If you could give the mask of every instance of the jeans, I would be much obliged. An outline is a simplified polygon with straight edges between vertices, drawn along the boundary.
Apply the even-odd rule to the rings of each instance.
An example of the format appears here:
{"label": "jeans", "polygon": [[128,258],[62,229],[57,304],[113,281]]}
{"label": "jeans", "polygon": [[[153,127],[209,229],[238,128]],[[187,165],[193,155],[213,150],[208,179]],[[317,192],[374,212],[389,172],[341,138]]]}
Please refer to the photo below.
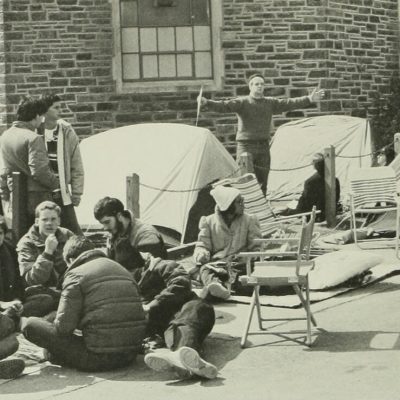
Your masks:
{"label": "jeans", "polygon": [[237,141],[237,154],[236,158],[238,159],[242,153],[246,152],[251,154],[254,167],[254,172],[263,192],[264,196],[266,195],[267,189],[268,178],[270,169],[271,160],[269,147],[269,143],[266,141],[253,142],[251,141]]}
{"label": "jeans", "polygon": [[[158,330],[153,330],[152,334],[156,333],[164,337],[167,347],[174,351],[179,348],[185,346],[199,350],[203,342],[214,326],[215,320],[215,313],[212,305],[201,299],[196,298],[185,303],[175,314],[172,319],[164,318],[162,310],[157,307],[152,307],[149,318],[149,325],[154,328],[157,326]],[[152,323],[153,318],[157,318],[159,323],[155,324]]]}
{"label": "jeans", "polygon": [[19,345],[15,335],[15,324],[13,320],[0,312],[0,360],[4,359],[11,355],[17,351]]}
{"label": "jeans", "polygon": [[32,317],[22,322],[22,331],[26,339],[40,347],[47,349],[50,354],[50,361],[54,364],[75,368],[79,370],[91,372],[98,371],[105,371],[127,366],[135,360],[136,354],[132,352],[120,353],[94,353],[87,348],[83,337],[74,334],[66,336],[59,335],[54,324],[39,318]]}

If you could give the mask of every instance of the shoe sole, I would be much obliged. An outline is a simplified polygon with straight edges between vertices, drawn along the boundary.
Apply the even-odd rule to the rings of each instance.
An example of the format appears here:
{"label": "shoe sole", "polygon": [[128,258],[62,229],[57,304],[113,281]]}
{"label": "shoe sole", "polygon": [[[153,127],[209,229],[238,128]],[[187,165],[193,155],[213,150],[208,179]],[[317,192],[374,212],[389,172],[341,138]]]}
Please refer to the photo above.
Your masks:
{"label": "shoe sole", "polygon": [[175,368],[174,367],[170,362],[161,356],[158,355],[153,353],[149,353],[144,357],[144,361],[147,366],[152,369],[156,371],[171,371]]}
{"label": "shoe sole", "polygon": [[190,371],[178,367],[173,364],[161,356],[153,353],[149,353],[144,357],[144,361],[147,366],[153,370],[160,372],[173,372],[177,378],[182,379],[187,379],[191,377]]}
{"label": "shoe sole", "polygon": [[180,360],[184,367],[194,374],[198,376],[204,377],[208,379],[213,379],[217,376],[218,372],[217,368],[213,365],[203,360],[199,355],[196,350],[188,347],[183,347],[178,350],[179,354]]}
{"label": "shoe sole", "polygon": [[230,292],[225,288],[219,284],[215,284],[211,283],[207,286],[209,292],[212,296],[226,300],[227,299],[230,297]]}
{"label": "shoe sole", "polygon": [[13,360],[8,360],[0,362],[0,379],[12,379],[16,378],[21,375],[25,367],[25,362],[22,360],[17,359]]}

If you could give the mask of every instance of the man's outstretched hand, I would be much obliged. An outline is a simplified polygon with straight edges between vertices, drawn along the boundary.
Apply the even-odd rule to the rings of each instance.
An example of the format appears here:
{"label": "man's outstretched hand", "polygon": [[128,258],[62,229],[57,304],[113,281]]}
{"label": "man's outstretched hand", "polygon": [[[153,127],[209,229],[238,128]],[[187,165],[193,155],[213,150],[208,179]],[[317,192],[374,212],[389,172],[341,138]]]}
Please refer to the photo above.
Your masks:
{"label": "man's outstretched hand", "polygon": [[323,99],[325,98],[325,92],[322,88],[322,90],[317,90],[317,88],[314,88],[314,89],[309,97],[311,102],[318,102]]}

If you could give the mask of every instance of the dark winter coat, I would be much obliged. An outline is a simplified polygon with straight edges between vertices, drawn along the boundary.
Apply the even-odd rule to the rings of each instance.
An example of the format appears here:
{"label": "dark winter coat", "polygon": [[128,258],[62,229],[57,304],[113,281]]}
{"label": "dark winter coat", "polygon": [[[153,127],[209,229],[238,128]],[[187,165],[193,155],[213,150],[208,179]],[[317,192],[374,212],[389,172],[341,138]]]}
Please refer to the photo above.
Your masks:
{"label": "dark winter coat", "polygon": [[82,253],[67,270],[64,277],[60,302],[54,324],[60,335],[71,335],[76,328],[82,330],[83,338],[88,349],[96,353],[125,353],[129,351],[137,352],[141,346],[145,333],[146,321],[137,286],[130,273],[117,263],[107,258],[104,253],[99,250],[93,250]]}

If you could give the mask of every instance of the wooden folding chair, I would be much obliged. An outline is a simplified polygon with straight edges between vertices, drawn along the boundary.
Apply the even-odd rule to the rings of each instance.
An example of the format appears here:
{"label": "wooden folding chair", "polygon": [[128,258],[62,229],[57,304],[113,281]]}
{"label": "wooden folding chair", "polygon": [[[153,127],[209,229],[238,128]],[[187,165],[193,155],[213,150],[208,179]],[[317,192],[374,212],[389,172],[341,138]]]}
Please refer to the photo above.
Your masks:
{"label": "wooden folding chair", "polygon": [[[350,176],[350,208],[351,228],[353,231],[355,244],[361,248],[364,248],[359,244],[363,241],[357,240],[356,227],[356,219],[357,215],[378,214],[386,213],[392,211],[396,211],[395,236],[393,239],[395,246],[396,255],[399,259],[399,244],[400,224],[399,220],[400,214],[400,201],[396,186],[396,175],[394,169],[389,166],[384,167],[380,167],[360,168],[353,171]],[[384,239],[368,239],[368,242],[378,241]]]}
{"label": "wooden folding chair", "polygon": [[[246,275],[240,277],[240,281],[243,285],[255,287],[252,295],[248,317],[245,326],[241,341],[241,346],[245,347],[255,307],[257,310],[258,324],[261,331],[265,330],[262,322],[272,321],[307,320],[306,340],[305,342],[307,346],[311,346],[311,324],[317,326],[316,321],[312,314],[310,307],[309,288],[308,273],[312,269],[314,264],[310,257],[311,240],[312,240],[316,212],[314,207],[309,222],[303,217],[301,233],[298,238],[290,238],[289,241],[296,242],[297,246],[295,251],[284,253],[280,252],[274,253],[270,251],[266,252],[244,252],[239,254],[239,256],[246,258]],[[286,286],[292,286],[296,294],[297,294],[306,313],[306,317],[302,318],[266,318],[262,317],[259,292],[261,286],[267,286],[271,288]],[[273,256],[284,257],[290,259],[279,261],[266,261],[265,258]],[[251,260],[258,257],[261,261],[256,261],[252,271]],[[282,241],[288,241],[288,239],[283,238]],[[276,241],[278,239],[270,239]]]}

